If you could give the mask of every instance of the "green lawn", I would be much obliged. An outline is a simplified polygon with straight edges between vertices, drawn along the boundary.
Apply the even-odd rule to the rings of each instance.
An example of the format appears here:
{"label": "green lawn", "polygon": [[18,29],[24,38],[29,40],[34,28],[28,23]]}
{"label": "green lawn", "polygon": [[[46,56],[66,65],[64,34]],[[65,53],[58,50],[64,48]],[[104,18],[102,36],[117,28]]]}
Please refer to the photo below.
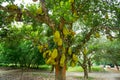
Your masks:
{"label": "green lawn", "polygon": [[[67,71],[70,72],[83,72],[83,71],[82,67],[78,66],[74,67],[69,67]],[[97,66],[93,66],[92,69],[93,72],[100,72],[104,71],[101,67]]]}

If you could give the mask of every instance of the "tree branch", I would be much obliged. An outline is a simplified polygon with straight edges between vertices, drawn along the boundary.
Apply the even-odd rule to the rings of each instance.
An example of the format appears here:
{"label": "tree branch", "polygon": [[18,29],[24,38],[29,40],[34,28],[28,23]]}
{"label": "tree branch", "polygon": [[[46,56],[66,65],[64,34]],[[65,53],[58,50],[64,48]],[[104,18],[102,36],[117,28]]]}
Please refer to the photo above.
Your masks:
{"label": "tree branch", "polygon": [[43,11],[45,15],[44,18],[45,18],[44,22],[49,25],[52,29],[54,32],[55,28],[54,30],[55,25],[54,21],[51,20],[48,14],[48,10],[45,3],[45,0],[40,0],[42,6],[41,6]]}
{"label": "tree branch", "polygon": [[90,28],[92,29],[86,34],[84,38],[81,42],[83,43],[81,44],[79,44],[76,48],[78,53],[84,45],[89,41],[91,36],[97,29],[97,27],[92,27],[94,28]]}
{"label": "tree branch", "polygon": [[[24,10],[23,12],[20,8],[12,10],[13,9],[7,9],[7,7],[4,7],[0,5],[0,10],[2,10],[9,13],[14,13],[19,15],[20,14],[24,15],[23,14],[26,16],[30,17],[35,20],[39,22],[46,23],[52,30],[56,30],[54,29],[55,25],[54,21],[51,20],[48,14],[48,11],[46,7],[45,6],[45,2],[42,2],[45,0],[41,0],[42,7],[43,11],[45,14],[46,15],[33,15],[29,10],[25,9]],[[22,17],[22,16],[21,15],[21,17]]]}

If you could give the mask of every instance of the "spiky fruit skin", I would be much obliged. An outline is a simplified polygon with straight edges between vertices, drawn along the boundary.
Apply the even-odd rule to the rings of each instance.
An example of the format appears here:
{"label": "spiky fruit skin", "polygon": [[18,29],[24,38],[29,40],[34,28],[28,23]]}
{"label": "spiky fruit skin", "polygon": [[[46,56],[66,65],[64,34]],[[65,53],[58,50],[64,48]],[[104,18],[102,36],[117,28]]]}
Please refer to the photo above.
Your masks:
{"label": "spiky fruit skin", "polygon": [[39,7],[36,12],[36,14],[42,14],[42,7]]}
{"label": "spiky fruit skin", "polygon": [[72,60],[75,62],[79,61],[78,60],[78,59],[77,55],[73,54],[72,56]]}
{"label": "spiky fruit skin", "polygon": [[60,38],[57,43],[58,43],[58,46],[62,46],[63,43],[61,38]]}
{"label": "spiky fruit skin", "polygon": [[87,48],[84,48],[83,53],[86,54],[87,54],[88,51]]}
{"label": "spiky fruit skin", "polygon": [[65,63],[65,54],[62,54],[60,61],[60,66],[63,67]]}
{"label": "spiky fruit skin", "polygon": [[46,64],[50,64],[52,59],[53,58],[49,58],[46,62]]}
{"label": "spiky fruit skin", "polygon": [[69,31],[65,26],[63,29],[63,33],[66,38],[69,33]]}
{"label": "spiky fruit skin", "polygon": [[57,49],[54,49],[51,55],[51,58],[55,59],[58,55],[58,53]]}
{"label": "spiky fruit skin", "polygon": [[43,53],[43,58],[46,58],[50,51],[51,50],[48,50]]}
{"label": "spiky fruit skin", "polygon": [[43,54],[43,58],[46,58],[46,54],[48,53],[44,52]]}
{"label": "spiky fruit skin", "polygon": [[49,49],[48,56],[51,56],[52,53]]}
{"label": "spiky fruit skin", "polygon": [[60,32],[59,31],[55,31],[54,35],[55,39],[59,39],[60,37]]}
{"label": "spiky fruit skin", "polygon": [[76,65],[75,62],[71,61],[71,66],[74,67]]}
{"label": "spiky fruit skin", "polygon": [[55,60],[50,57],[50,58],[46,60],[46,64],[56,65],[54,64],[56,64]]}
{"label": "spiky fruit skin", "polygon": [[54,59],[52,59],[50,64],[52,65],[56,65],[56,63]]}
{"label": "spiky fruit skin", "polygon": [[60,37],[60,32],[59,31],[55,31],[53,41],[56,43],[58,43],[61,38]]}

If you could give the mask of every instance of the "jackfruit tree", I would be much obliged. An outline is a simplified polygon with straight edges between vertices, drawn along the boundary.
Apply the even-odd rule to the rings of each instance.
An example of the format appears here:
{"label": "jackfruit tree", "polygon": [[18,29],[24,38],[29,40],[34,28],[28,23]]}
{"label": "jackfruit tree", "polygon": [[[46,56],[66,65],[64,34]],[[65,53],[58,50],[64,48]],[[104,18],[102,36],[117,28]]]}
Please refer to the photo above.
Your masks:
{"label": "jackfruit tree", "polygon": [[[113,3],[118,1],[108,0],[103,1],[99,0],[33,0],[33,3],[25,6],[22,2],[20,5],[15,4],[13,0],[7,1],[8,3],[9,4],[5,6],[1,5],[0,6],[0,15],[2,15],[0,24],[5,30],[5,26],[7,26],[13,22],[23,22],[23,24],[30,24],[33,26],[33,30],[36,30],[36,28],[40,28],[42,26],[46,26],[50,29],[48,30],[43,30],[48,33],[46,34],[48,35],[43,35],[47,37],[47,41],[43,41],[43,44],[39,39],[35,39],[35,43],[37,43],[38,48],[41,53],[43,53],[43,56],[45,59],[46,64],[54,65],[55,67],[55,80],[66,80],[66,73],[67,65],[75,66],[77,64],[79,52],[83,52],[85,55],[88,51],[84,48],[86,43],[90,40],[91,36],[95,35],[95,38],[99,38],[100,36],[99,32],[102,31],[109,35],[112,28],[115,24],[114,20],[117,20],[110,17],[114,17],[116,18],[115,12],[113,8],[116,8]],[[5,0],[1,0],[4,2]]]}

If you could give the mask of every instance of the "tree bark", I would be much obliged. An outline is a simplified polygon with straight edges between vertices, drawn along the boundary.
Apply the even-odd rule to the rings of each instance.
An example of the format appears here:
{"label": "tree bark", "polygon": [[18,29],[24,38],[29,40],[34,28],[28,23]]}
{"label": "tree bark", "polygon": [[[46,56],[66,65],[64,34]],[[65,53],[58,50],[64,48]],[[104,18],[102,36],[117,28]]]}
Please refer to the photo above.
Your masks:
{"label": "tree bark", "polygon": [[52,65],[50,73],[54,72],[54,65]]}
{"label": "tree bark", "polygon": [[84,80],[87,80],[88,78],[88,73],[87,66],[88,65],[84,66],[83,70],[84,68]]}
{"label": "tree bark", "polygon": [[84,80],[87,80],[88,79],[88,75],[87,62],[87,56],[88,55],[84,54],[83,53],[84,57],[83,67],[84,71]]}
{"label": "tree bark", "polygon": [[119,71],[119,67],[118,64],[115,64],[117,70]]}
{"label": "tree bark", "polygon": [[92,67],[91,59],[88,59],[88,69],[90,73],[91,71],[91,65]]}
{"label": "tree bark", "polygon": [[66,80],[66,66],[62,67],[61,68],[59,64],[58,63],[55,67],[55,80]]}

